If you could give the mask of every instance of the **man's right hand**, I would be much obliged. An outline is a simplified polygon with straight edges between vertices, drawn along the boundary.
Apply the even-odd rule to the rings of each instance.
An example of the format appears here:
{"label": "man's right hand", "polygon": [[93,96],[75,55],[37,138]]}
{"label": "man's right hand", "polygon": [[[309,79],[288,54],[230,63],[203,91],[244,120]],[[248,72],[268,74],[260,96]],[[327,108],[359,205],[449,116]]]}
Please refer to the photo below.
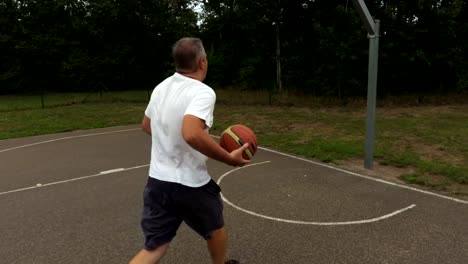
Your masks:
{"label": "man's right hand", "polygon": [[235,150],[230,153],[231,161],[229,165],[237,167],[241,167],[251,162],[249,161],[251,160],[244,159],[243,156],[244,151],[248,148],[249,144],[247,143],[244,144],[244,145],[239,148]]}

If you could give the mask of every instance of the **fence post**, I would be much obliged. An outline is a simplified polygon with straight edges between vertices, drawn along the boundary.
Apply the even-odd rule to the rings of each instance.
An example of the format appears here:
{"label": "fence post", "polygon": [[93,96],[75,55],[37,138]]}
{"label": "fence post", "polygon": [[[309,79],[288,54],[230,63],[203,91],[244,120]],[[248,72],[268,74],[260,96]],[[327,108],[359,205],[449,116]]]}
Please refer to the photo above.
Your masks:
{"label": "fence post", "polygon": [[44,101],[44,93],[45,92],[41,91],[41,97],[40,95],[41,99],[41,108],[44,109],[45,108]]}

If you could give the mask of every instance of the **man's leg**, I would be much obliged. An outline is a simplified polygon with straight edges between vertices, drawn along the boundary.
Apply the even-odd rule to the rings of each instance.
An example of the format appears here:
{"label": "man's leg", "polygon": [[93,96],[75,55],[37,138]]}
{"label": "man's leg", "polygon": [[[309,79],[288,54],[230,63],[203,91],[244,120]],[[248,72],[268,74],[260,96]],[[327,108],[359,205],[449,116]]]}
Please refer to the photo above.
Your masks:
{"label": "man's leg", "polygon": [[171,196],[177,189],[177,184],[162,181],[149,177],[143,196],[144,200],[141,225],[145,240],[144,249],[134,256],[129,264],[157,264],[167,251],[171,240],[176,236],[176,232],[183,221],[173,210],[174,206]]}
{"label": "man's leg", "polygon": [[157,264],[160,259],[162,258],[169,248],[169,243],[167,243],[153,250],[148,250],[144,249],[139,252],[130,262],[130,264]]}
{"label": "man's leg", "polygon": [[215,264],[224,264],[226,260],[227,250],[227,235],[226,228],[224,225],[222,228],[215,230],[211,232],[211,237],[207,241],[209,251],[212,259],[212,263]]}

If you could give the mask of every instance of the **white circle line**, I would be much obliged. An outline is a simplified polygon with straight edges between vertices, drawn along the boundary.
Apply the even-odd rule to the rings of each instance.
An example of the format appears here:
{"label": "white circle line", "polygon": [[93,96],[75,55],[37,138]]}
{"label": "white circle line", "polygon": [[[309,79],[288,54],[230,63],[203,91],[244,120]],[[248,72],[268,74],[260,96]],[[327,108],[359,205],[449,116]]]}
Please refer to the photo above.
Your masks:
{"label": "white circle line", "polygon": [[[353,225],[371,223],[387,219],[394,216],[402,213],[417,206],[412,204],[404,208],[397,210],[393,212],[379,217],[361,220],[350,221],[334,222],[324,222],[306,221],[302,221],[286,219],[273,217],[261,214],[248,210],[236,205],[228,200],[225,196],[221,193],[222,200],[234,208],[250,215],[274,221],[288,223],[293,224],[308,225],[325,226],[348,225]],[[217,183],[219,186],[223,178],[232,173],[243,168],[269,163],[271,161],[262,162],[246,165],[246,166],[233,169],[225,173],[218,179]]]}
{"label": "white circle line", "polygon": [[134,129],[130,129],[120,130],[105,132],[89,134],[72,136],[58,138],[49,140],[32,143],[31,144],[21,145],[16,147],[0,150],[0,153],[9,151],[28,147],[43,144],[59,141],[70,139],[80,138],[87,137],[117,133],[126,132],[130,131],[141,130],[140,128],[136,128]]}

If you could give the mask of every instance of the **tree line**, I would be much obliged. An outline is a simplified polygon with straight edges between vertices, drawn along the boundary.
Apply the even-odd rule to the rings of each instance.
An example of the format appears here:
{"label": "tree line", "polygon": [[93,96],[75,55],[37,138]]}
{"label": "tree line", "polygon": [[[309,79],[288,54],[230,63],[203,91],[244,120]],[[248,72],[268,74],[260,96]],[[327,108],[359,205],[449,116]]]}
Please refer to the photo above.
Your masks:
{"label": "tree line", "polygon": [[[209,61],[209,73],[206,82],[215,88],[236,87],[251,89],[285,90],[296,93],[340,97],[366,95],[367,85],[368,42],[366,30],[351,0],[144,0],[0,0],[0,93],[90,91],[102,84],[113,90],[151,89],[163,78],[172,73],[171,47],[175,41],[184,36],[200,37],[204,42]],[[468,2],[463,0],[365,0],[370,13],[381,22],[378,87],[378,96],[412,94],[464,93],[468,91]]]}

